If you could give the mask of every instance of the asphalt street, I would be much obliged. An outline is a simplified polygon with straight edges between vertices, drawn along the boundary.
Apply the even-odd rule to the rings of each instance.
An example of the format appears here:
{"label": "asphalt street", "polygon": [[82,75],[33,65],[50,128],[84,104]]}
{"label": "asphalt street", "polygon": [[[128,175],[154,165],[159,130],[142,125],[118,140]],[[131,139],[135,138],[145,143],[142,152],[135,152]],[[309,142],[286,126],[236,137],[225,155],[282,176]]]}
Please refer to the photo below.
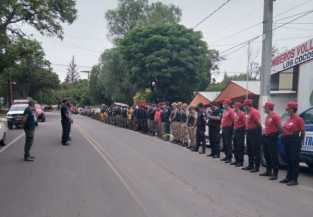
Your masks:
{"label": "asphalt street", "polygon": [[[23,132],[19,130],[9,131],[8,146],[4,149],[0,149],[0,217],[206,217],[210,216],[215,217],[308,217],[313,215],[313,173],[303,168],[298,187],[290,187],[274,182],[207,157],[190,151],[177,145],[152,137],[135,132],[107,125],[85,117],[75,116],[75,123],[72,132],[72,145],[64,147],[60,145],[61,128],[59,114],[48,114],[47,123],[41,123],[37,130],[33,150],[36,160],[30,163],[23,162]],[[284,171],[281,171],[280,178],[284,177]]]}

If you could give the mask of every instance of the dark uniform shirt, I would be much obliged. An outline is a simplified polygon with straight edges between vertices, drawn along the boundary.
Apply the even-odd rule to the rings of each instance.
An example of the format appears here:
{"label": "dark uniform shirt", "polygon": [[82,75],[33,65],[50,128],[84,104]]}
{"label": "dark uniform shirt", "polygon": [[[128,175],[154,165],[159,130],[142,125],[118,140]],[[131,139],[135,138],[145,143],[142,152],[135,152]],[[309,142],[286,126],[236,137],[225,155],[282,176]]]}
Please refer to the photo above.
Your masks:
{"label": "dark uniform shirt", "polygon": [[222,110],[218,109],[216,110],[211,112],[210,115],[215,117],[219,117],[221,119],[215,120],[217,119],[210,119],[209,117],[208,125],[209,127],[213,127],[220,128],[221,122],[221,120]]}
{"label": "dark uniform shirt", "polygon": [[170,122],[169,118],[170,120],[171,111],[168,109],[166,109],[162,111],[161,116],[161,121],[164,123],[169,123]]}
{"label": "dark uniform shirt", "polygon": [[24,129],[32,130],[35,129],[36,125],[35,117],[30,107],[27,107],[24,112],[24,116],[27,115],[27,117],[26,121],[24,125]]}
{"label": "dark uniform shirt", "polygon": [[197,130],[204,132],[205,132],[206,124],[206,116],[204,112],[200,111],[199,113],[198,111],[197,126]]}
{"label": "dark uniform shirt", "polygon": [[66,105],[62,105],[61,110],[61,117],[62,121],[69,121],[69,109]]}
{"label": "dark uniform shirt", "polygon": [[187,116],[186,112],[181,112],[181,121],[182,123],[186,123],[187,121]]}

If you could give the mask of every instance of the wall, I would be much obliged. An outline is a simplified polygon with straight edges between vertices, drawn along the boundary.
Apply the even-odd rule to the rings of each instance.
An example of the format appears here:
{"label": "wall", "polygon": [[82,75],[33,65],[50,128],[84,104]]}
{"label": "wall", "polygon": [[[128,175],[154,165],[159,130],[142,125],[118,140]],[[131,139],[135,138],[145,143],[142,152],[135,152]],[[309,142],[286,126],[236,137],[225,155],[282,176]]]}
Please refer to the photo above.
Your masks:
{"label": "wall", "polygon": [[310,98],[312,94],[313,90],[313,61],[311,61],[300,65],[299,70],[299,74],[298,93],[298,98],[299,108],[299,112],[301,112],[313,106],[312,103],[311,101],[310,103]]}
{"label": "wall", "polygon": [[296,96],[296,92],[295,94],[272,94],[271,97],[272,102],[275,104],[275,111],[276,111],[280,114],[281,114],[285,113],[285,109],[288,102],[288,101],[292,100],[296,100],[297,94]]}

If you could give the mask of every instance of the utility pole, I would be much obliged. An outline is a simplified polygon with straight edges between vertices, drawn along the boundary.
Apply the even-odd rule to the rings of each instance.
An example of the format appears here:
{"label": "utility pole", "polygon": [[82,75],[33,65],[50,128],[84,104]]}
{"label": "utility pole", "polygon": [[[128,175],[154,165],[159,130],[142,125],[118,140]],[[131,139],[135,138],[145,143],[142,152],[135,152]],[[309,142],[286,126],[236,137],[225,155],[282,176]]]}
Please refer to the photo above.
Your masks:
{"label": "utility pole", "polygon": [[251,58],[251,42],[249,39],[247,46],[247,53],[248,51],[247,60],[247,66],[246,81],[246,99],[248,99],[249,95],[249,82],[251,71],[251,64],[250,66]]}
{"label": "utility pole", "polygon": [[[276,0],[264,0],[264,10],[263,27],[262,48],[262,56],[261,71],[260,90],[260,94],[259,107],[262,112],[262,109],[261,109],[265,102],[269,99],[270,95],[271,83],[272,51],[272,41],[273,19],[273,2]],[[262,114],[262,119],[264,118],[264,114]]]}

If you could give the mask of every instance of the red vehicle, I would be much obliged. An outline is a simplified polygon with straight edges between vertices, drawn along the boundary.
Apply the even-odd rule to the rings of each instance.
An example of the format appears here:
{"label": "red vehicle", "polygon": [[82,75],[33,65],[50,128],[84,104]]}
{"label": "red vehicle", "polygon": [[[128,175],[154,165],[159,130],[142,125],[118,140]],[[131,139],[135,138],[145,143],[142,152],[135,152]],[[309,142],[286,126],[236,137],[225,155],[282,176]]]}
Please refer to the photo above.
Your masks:
{"label": "red vehicle", "polygon": [[45,122],[46,120],[46,118],[43,107],[39,104],[35,104],[36,116],[38,121]]}
{"label": "red vehicle", "polygon": [[77,107],[72,105],[70,109],[72,114],[79,114],[79,112],[77,108]]}

